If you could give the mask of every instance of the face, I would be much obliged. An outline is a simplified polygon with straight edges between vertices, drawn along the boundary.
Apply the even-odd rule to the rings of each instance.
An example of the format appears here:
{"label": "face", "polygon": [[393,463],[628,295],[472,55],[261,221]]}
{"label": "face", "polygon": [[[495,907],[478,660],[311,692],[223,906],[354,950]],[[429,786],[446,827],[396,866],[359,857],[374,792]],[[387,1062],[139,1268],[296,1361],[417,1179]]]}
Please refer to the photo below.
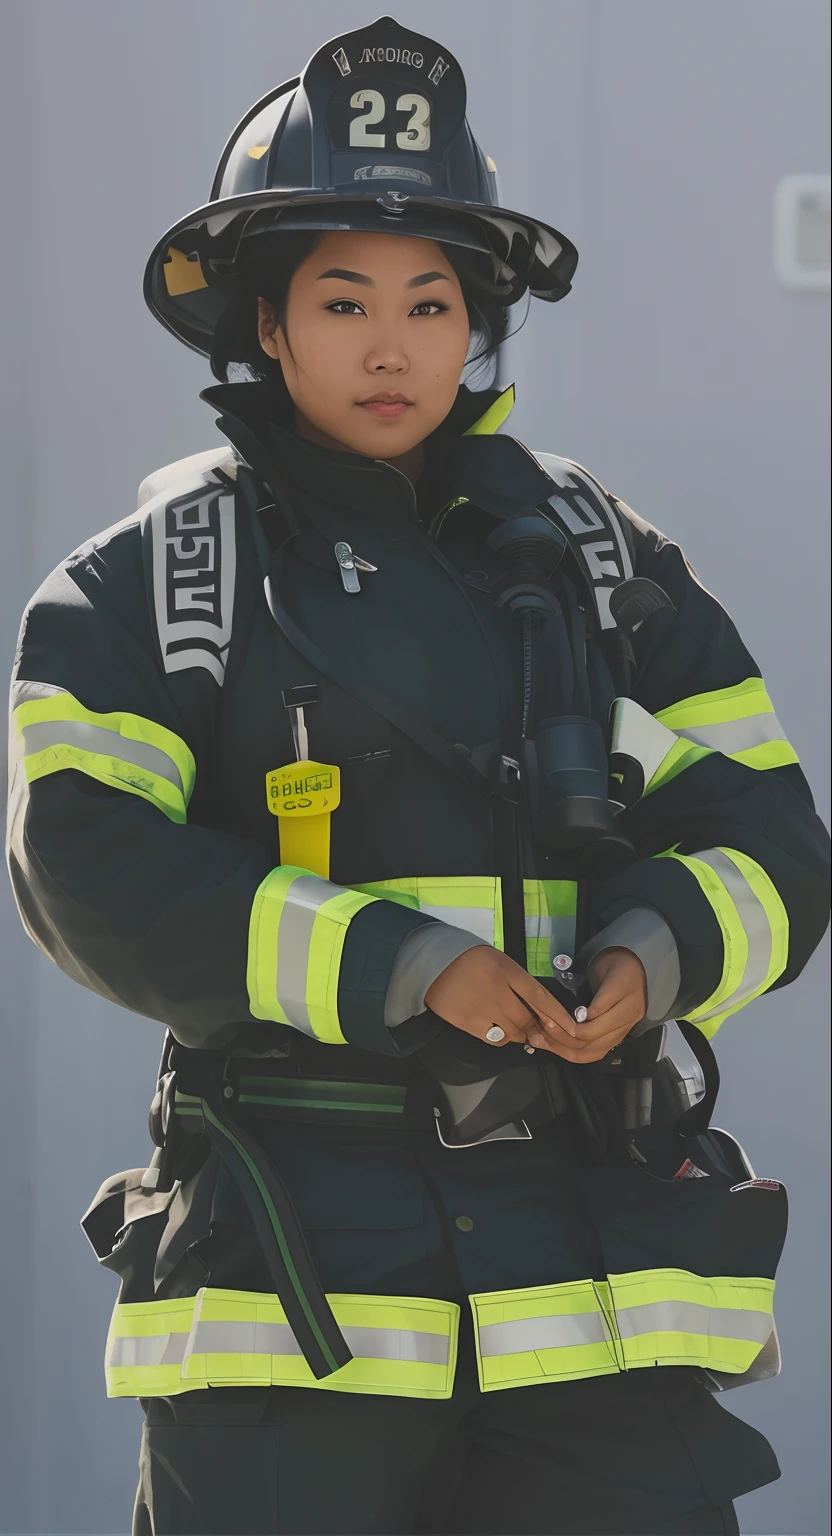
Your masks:
{"label": "face", "polygon": [[286,384],[297,410],[299,428],[315,429],[305,434],[372,458],[389,459],[408,454],[445,419],[455,400],[469,345],[469,321],[460,283],[438,244],[426,239],[379,233],[329,232],[293,275],[289,291],[284,332],[271,305],[259,300],[259,334],[263,351],[280,362]]}

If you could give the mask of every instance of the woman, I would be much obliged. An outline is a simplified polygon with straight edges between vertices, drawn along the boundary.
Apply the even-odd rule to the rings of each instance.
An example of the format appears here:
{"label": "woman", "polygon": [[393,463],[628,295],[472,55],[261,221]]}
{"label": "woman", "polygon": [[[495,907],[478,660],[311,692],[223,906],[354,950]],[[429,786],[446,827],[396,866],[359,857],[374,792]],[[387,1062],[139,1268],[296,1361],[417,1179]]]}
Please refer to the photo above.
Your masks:
{"label": "woman", "polygon": [[133,1532],[736,1532],[732,1498],[779,1475],[765,1439],[717,1405],[712,1389],[777,1370],[770,1297],[786,1219],[780,1185],[755,1179],[732,1138],[708,1128],[717,1080],[706,1038],[739,1006],[799,973],[825,926],[825,842],[798,764],[733,624],[671,546],[575,465],[498,435],[514,396],[459,385],[466,361],[491,359],[525,293],[553,302],[568,293],[577,253],[556,230],[500,207],[494,171],[468,133],[462,72],[446,50],[387,19],[333,41],[242,121],[221,160],[210,203],[164,236],[147,267],[151,309],[225,381],[205,394],[232,446],[182,461],[144,482],[139,513],[90,541],[50,576],[27,610],[15,674],[11,866],[22,918],[41,949],[84,985],[169,1027],[150,1124],[157,1148],[150,1166],[106,1181],[84,1220],[95,1251],[123,1282],[106,1350],[109,1393],[140,1397],[146,1416]]}

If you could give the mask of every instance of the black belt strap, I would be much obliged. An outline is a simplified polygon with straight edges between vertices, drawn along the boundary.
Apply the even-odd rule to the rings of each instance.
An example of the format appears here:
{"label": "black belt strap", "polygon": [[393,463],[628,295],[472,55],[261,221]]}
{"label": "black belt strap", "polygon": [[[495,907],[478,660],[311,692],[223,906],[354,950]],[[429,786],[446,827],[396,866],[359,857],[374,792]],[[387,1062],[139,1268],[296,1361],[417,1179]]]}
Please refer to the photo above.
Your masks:
{"label": "black belt strap", "polygon": [[261,1242],[275,1290],[297,1342],[316,1379],[323,1379],[345,1366],[353,1357],[336,1321],[313,1264],[302,1229],[284,1185],[265,1151],[232,1117],[219,1094],[200,1099],[205,1130],[212,1147],[241,1190]]}

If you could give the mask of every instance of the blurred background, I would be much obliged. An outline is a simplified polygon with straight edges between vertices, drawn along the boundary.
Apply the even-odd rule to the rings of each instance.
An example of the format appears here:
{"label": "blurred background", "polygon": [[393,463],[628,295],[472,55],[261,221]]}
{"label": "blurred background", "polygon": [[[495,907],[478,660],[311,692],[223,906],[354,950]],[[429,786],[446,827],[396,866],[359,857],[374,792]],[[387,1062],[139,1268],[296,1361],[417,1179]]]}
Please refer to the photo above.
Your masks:
{"label": "blurred background", "polygon": [[[573,294],[559,306],[537,305],[502,362],[502,379],[519,387],[511,431],[534,448],[575,457],[642,515],[682,543],[701,578],[730,610],[764,677],[826,815],[829,769],[826,656],[828,596],[829,8],[826,0],[617,0],[396,0],[396,19],[441,41],[460,58],[469,83],[469,117],[483,148],[497,160],[507,206],[537,213],[573,237],[581,256]],[[138,482],[155,468],[217,442],[212,414],[196,397],[209,382],[208,366],[162,331],[143,306],[140,281],[148,251],[171,222],[205,200],[223,142],[252,101],[300,68],[328,37],[375,19],[381,1],[176,0],[0,0],[2,447],[0,649],[8,673],[23,605],[52,566],[86,537],[133,511]],[[141,1417],[136,1403],[105,1400],[102,1354],[116,1279],[97,1268],[77,1221],[105,1175],[148,1161],[147,1117],[162,1029],[86,993],[53,969],[24,937],[5,882],[0,889],[2,1218],[0,1530],[24,1533],[128,1533]],[[744,1533],[828,1532],[827,1458],[828,962],[823,952],[797,984],[731,1018],[716,1042],[724,1082],[716,1119],[744,1143],[759,1174],[782,1177],[790,1189],[793,1225],[778,1284],[778,1319],[785,1361],[781,1378],[731,1395],[725,1404],[769,1435],[782,1462],[782,1481],[739,1501]]]}

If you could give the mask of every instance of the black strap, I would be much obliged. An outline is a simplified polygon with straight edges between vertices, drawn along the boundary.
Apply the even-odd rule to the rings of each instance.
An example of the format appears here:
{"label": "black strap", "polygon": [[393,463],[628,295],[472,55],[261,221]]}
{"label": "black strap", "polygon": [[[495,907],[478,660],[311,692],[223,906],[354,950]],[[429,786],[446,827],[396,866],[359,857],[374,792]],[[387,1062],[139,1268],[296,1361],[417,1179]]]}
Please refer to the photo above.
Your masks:
{"label": "black strap", "polygon": [[288,614],[280,596],[280,581],[285,565],[285,542],[273,555],[270,571],[265,583],[266,596],[272,616],[285,638],[307,662],[345,692],[353,696],[375,713],[384,717],[399,731],[448,770],[470,790],[490,804],[491,790],[487,778],[474,767],[471,762],[423,722],[375,688],[341,667],[339,659],[325,654]]}
{"label": "black strap", "polygon": [[353,1358],[319,1280],[303,1232],[287,1192],[273,1164],[258,1143],[232,1117],[219,1094],[200,1099],[207,1138],[243,1194],[262,1245],[275,1290],[299,1346],[316,1379],[321,1380],[339,1370]]}

